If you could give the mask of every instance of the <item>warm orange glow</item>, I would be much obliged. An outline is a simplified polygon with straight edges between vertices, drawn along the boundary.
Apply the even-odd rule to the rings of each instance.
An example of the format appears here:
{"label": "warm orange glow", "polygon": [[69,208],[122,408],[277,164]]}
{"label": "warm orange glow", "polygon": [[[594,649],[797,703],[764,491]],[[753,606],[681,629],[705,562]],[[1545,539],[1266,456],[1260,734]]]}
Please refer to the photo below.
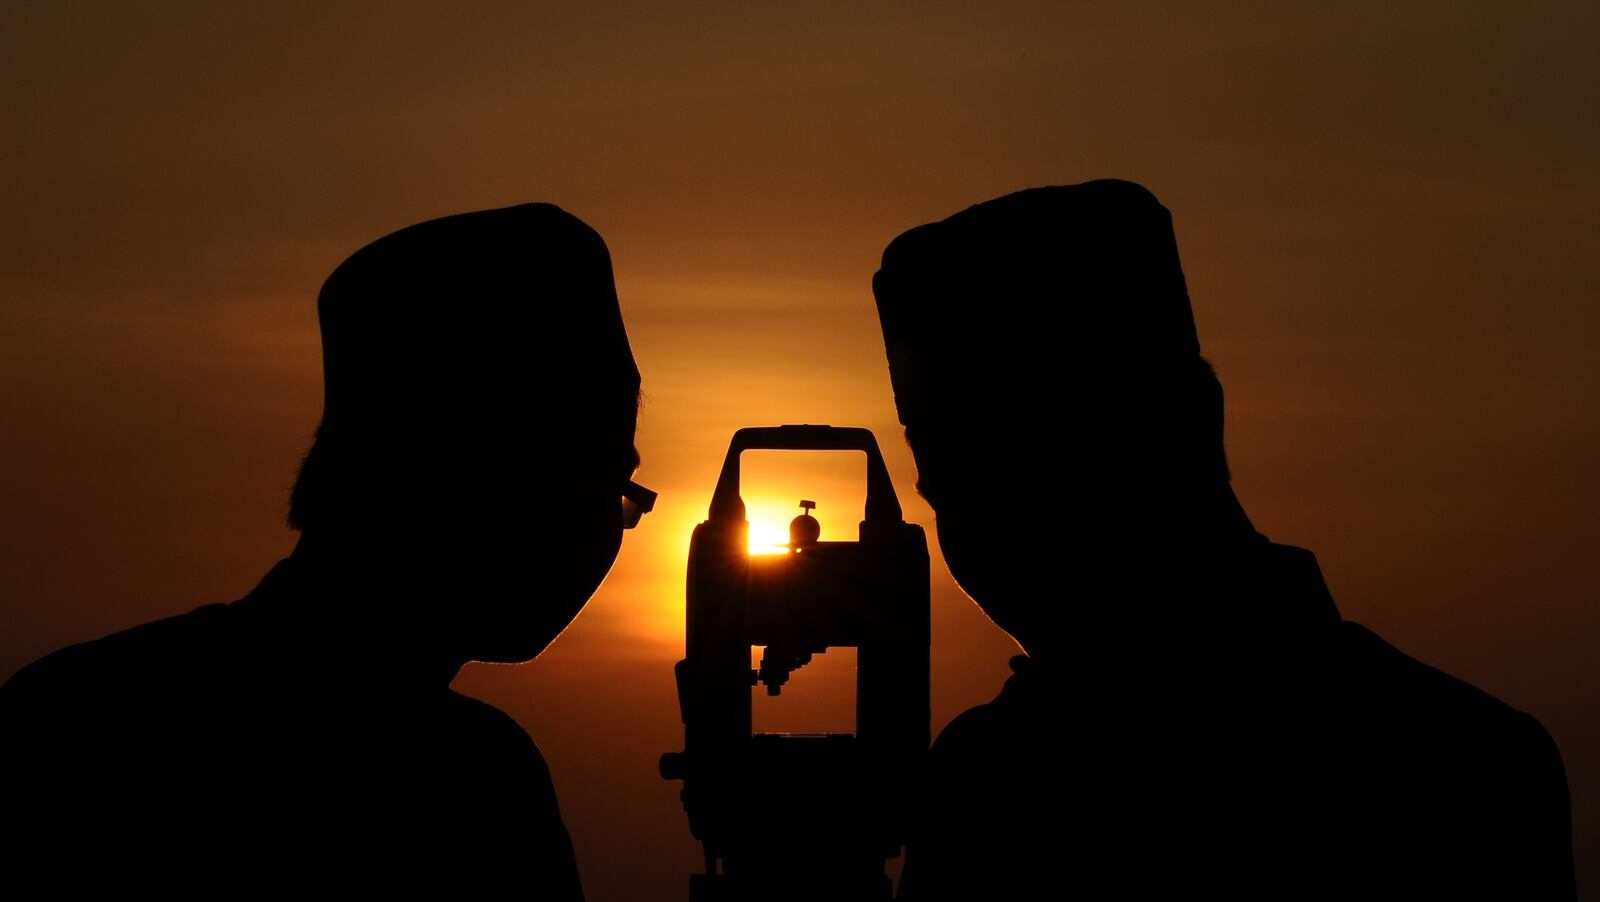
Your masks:
{"label": "warm orange glow", "polygon": [[[0,90],[17,128],[0,167],[8,228],[0,252],[0,608],[0,681],[49,650],[244,594],[296,539],[283,525],[285,496],[323,405],[315,293],[334,265],[377,236],[435,216],[525,201],[556,201],[605,237],[646,398],[639,421],[640,481],[662,494],[577,622],[530,667],[466,667],[456,685],[525,724],[549,761],[591,900],[683,899],[701,852],[655,759],[683,742],[672,666],[684,653],[685,558],[736,428],[802,422],[866,426],[876,433],[907,515],[927,528],[932,549],[934,730],[997,693],[1016,648],[951,582],[898,420],[870,283],[884,248],[901,231],[1023,187],[1115,176],[1144,182],[1171,210],[1202,344],[1226,386],[1228,460],[1251,520],[1271,537],[1315,550],[1342,612],[1405,651],[1537,716],[1556,737],[1572,779],[1582,884],[1600,885],[1600,728],[1586,687],[1600,685],[1595,439],[1600,432],[1593,253],[1600,217],[1595,106],[1597,3],[1437,4],[1403,1],[1348,15],[1333,5],[1282,5],[1271,14],[1170,2],[1157,17],[1138,4],[946,5],[910,16],[863,3],[847,19],[752,7],[736,15],[683,17],[662,4],[621,14],[598,5],[494,4],[493,15],[408,6],[375,29],[362,5],[332,4],[315,30],[280,16],[182,5],[30,4],[0,34],[9,68]],[[861,455],[843,454],[836,479],[776,451],[744,455],[752,553],[783,544],[801,498],[815,500],[825,541],[855,540],[865,482]],[[1073,386],[1057,386],[1063,403],[1013,434],[1027,465],[997,481],[997,491],[1061,480],[1063,518],[1078,513],[1055,445],[1097,439],[1074,428]],[[837,654],[831,650],[775,702],[799,704]],[[525,602],[541,603],[534,549]],[[1063,355],[1094,336],[1062,334]],[[407,493],[437,489],[423,471]]]}
{"label": "warm orange glow", "polygon": [[[815,654],[810,662],[793,672],[778,696],[769,695],[762,686],[751,687],[752,727],[755,732],[820,733],[855,733],[858,648],[846,647],[829,647],[825,652]],[[765,646],[751,646],[751,669],[758,669],[765,653]]]}
{"label": "warm orange glow", "polygon": [[754,505],[747,503],[747,516],[749,523],[748,547],[750,555],[771,555],[788,553],[789,533],[788,520],[783,518],[782,504],[776,501],[762,505],[758,514]]}
{"label": "warm orange glow", "polygon": [[753,555],[787,553],[790,539],[789,523],[802,513],[801,499],[813,501],[817,506],[811,513],[820,522],[822,541],[856,541],[865,509],[865,457],[857,452],[802,452],[765,450],[746,452],[743,457],[741,486],[749,529],[749,553]]}

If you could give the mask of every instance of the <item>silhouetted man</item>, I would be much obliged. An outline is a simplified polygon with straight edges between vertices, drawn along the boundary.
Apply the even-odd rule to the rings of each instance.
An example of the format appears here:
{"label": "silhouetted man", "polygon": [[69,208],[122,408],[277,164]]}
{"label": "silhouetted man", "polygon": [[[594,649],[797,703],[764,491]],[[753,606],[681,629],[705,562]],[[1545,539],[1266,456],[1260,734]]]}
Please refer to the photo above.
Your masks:
{"label": "silhouetted man", "polygon": [[1536,719],[1407,656],[1356,623],[1341,620],[1311,553],[1258,535],[1231,490],[1224,452],[1222,390],[1200,349],[1168,212],[1147,190],[1128,182],[1102,181],[1014,193],[907,232],[889,244],[874,282],[897,404],[952,575],[985,612],[1026,650],[997,699],[957,717],[933,745],[924,817],[907,855],[903,899],[1263,897],[1572,898],[1569,795],[1558,750]]}
{"label": "silhouetted man", "polygon": [[458,895],[485,890],[544,899],[581,897],[574,857],[544,760],[524,730],[499,710],[451,691],[449,684],[466,661],[521,662],[537,656],[574,618],[613,564],[623,532],[654,497],[631,482],[639,380],[619,311],[607,249],[597,232],[555,206],[534,204],[447,217],[403,229],[363,248],[334,270],[319,296],[326,388],[323,418],[292,493],[289,517],[302,539],[249,595],[58,651],[20,671],[0,691],[8,829],[8,880],[45,879],[63,889],[114,882],[228,897],[261,886],[300,891],[331,886],[369,893],[400,888]]}

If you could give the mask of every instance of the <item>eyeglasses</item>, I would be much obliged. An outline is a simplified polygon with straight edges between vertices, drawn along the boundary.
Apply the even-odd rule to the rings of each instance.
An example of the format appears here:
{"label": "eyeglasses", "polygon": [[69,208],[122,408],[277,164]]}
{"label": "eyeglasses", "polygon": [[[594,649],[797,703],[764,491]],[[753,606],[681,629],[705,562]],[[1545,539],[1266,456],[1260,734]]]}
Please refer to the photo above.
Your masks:
{"label": "eyeglasses", "polygon": [[643,515],[651,511],[658,497],[657,493],[630,480],[626,484],[623,490],[621,500],[622,524],[624,530],[636,527]]}

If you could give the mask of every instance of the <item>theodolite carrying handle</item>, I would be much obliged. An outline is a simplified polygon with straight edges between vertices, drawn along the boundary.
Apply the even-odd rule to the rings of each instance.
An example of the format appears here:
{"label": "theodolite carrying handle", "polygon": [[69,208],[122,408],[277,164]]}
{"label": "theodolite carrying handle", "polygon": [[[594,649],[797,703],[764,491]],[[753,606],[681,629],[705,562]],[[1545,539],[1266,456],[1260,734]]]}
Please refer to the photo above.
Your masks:
{"label": "theodolite carrying handle", "polygon": [[867,486],[865,506],[865,521],[871,523],[900,523],[904,517],[875,437],[868,429],[856,427],[834,427],[823,425],[785,425],[773,427],[750,427],[739,429],[734,435],[711,501],[709,519],[715,521],[744,521],[746,513],[740,490],[740,458],[745,450],[822,450],[863,452],[867,459]]}

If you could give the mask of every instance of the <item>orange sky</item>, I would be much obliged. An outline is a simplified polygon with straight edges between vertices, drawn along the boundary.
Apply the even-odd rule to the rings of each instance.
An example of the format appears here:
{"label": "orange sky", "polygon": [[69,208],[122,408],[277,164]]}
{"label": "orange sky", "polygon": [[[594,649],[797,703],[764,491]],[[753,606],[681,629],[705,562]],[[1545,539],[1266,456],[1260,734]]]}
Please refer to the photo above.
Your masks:
{"label": "orange sky", "polygon": [[[541,660],[523,667],[469,667],[456,684],[517,716],[549,757],[591,899],[680,898],[699,856],[655,757],[681,743],[670,670],[681,649],[683,555],[735,427],[805,421],[867,426],[877,432],[909,516],[932,528],[896,425],[868,282],[884,245],[902,230],[1020,187],[1114,176],[1144,182],[1172,209],[1204,347],[1227,386],[1229,456],[1241,496],[1264,533],[1316,551],[1342,610],[1408,652],[1537,715],[1558,739],[1572,779],[1581,883],[1600,884],[1600,748],[1597,580],[1597,252],[1600,248],[1600,6],[1522,1],[1289,10],[1281,4],[915,4],[915,14],[843,4],[613,7],[280,5],[253,11],[177,2],[120,11],[60,4],[11,4],[0,43],[0,200],[0,678],[55,647],[243,593],[294,541],[282,524],[286,490],[320,409],[314,297],[323,277],[360,244],[423,218],[523,201],[555,201],[606,237],[645,390],[639,479],[662,497],[583,616]],[[952,586],[934,549],[934,727],[998,690],[1010,646]]]}

